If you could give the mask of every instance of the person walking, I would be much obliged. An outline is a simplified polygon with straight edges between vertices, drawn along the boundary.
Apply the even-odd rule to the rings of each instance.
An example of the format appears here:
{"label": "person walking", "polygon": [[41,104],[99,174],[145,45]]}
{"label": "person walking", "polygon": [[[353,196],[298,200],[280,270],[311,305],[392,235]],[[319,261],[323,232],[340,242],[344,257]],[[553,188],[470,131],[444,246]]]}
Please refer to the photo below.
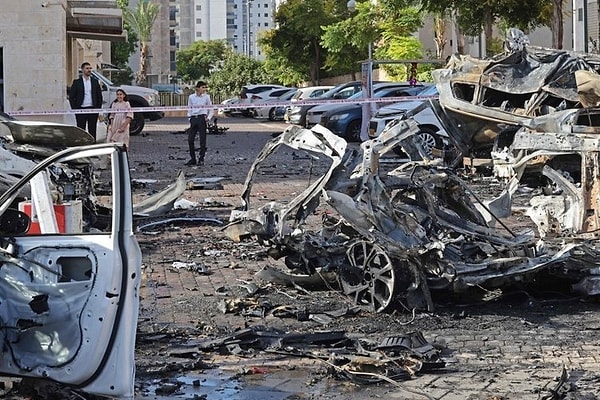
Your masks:
{"label": "person walking", "polygon": [[[195,93],[190,95],[188,99],[188,111],[187,116],[189,117],[190,127],[188,130],[188,141],[190,160],[185,164],[186,166],[199,165],[204,165],[204,158],[206,151],[206,146],[207,124],[213,117],[214,113],[210,97],[206,92],[206,83],[202,81],[198,81],[195,88]],[[198,160],[196,160],[195,145],[195,141],[196,135],[199,135],[200,146]]]}
{"label": "person walking", "polygon": [[130,103],[128,101],[126,93],[123,89],[117,89],[116,94],[116,98],[111,105],[111,110],[117,112],[111,112],[109,118],[109,122],[107,136],[107,142],[123,142],[126,146],[127,150],[129,150],[130,135],[130,123],[133,118],[133,114]]}
{"label": "person walking", "polygon": [[[81,66],[82,75],[73,81],[69,93],[69,101],[72,109],[78,110],[83,109],[98,109],[102,108],[103,101],[102,94],[102,90],[98,80],[91,75],[92,71],[91,63],[85,62]],[[96,132],[98,117],[98,112],[93,113],[76,113],[75,115],[77,126],[82,129],[86,130],[87,124],[87,130],[96,140]]]}

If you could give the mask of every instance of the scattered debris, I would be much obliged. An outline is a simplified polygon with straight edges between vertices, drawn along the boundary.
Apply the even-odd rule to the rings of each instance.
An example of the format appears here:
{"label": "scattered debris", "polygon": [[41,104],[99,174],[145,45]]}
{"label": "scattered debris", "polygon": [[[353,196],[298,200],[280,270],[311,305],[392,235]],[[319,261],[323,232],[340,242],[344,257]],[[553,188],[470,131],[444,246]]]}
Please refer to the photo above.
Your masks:
{"label": "scattered debris", "polygon": [[209,224],[222,225],[223,223],[221,220],[213,218],[195,217],[180,217],[178,218],[168,218],[164,220],[156,221],[137,226],[136,231],[138,232],[142,232],[154,229],[158,227],[166,226],[179,225],[200,225]]}
{"label": "scattered debris", "polygon": [[173,262],[171,266],[175,269],[185,269],[189,271],[196,272],[200,274],[209,274],[210,272],[209,268],[203,264],[199,264],[195,262]]}
{"label": "scattered debris", "polygon": [[173,209],[175,203],[182,195],[185,189],[185,176],[182,170],[180,170],[176,180],[173,184],[168,185],[164,190],[148,197],[137,203],[133,207],[134,215],[138,217],[151,217],[164,215]]}
{"label": "scattered debris", "polygon": [[227,178],[223,177],[206,177],[204,178],[194,178],[188,179],[187,185],[187,189],[192,190],[218,190],[223,189],[221,182]]}
{"label": "scattered debris", "polygon": [[198,344],[198,349],[205,352],[210,351],[229,352],[238,355],[260,350],[285,355],[318,359],[331,368],[331,373],[334,377],[346,379],[362,384],[371,384],[384,381],[391,382],[408,379],[420,373],[445,368],[445,363],[441,358],[441,352],[435,348],[426,340],[421,332],[413,332],[408,334],[388,337],[379,342],[363,338],[351,339],[342,331],[329,331],[310,333],[288,333],[272,328],[252,327],[223,338],[204,341]]}

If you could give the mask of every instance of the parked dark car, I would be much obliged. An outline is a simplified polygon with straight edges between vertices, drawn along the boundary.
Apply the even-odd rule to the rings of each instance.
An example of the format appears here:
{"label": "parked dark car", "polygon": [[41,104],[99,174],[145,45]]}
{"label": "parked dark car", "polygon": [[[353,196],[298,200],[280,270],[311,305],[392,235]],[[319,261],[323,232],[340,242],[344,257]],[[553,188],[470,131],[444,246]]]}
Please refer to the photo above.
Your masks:
{"label": "parked dark car", "polygon": [[[343,104],[330,109],[322,114],[320,124],[326,127],[335,134],[344,138],[348,141],[357,142],[361,141],[360,137],[362,124],[362,103],[354,103],[350,104]],[[406,85],[383,87],[378,89],[374,88],[373,98],[401,97],[408,96],[415,96],[429,86],[411,86],[407,81]],[[350,98],[360,100],[363,92],[359,92]],[[376,106],[388,103],[375,103]]]}
{"label": "parked dark car", "polygon": [[[353,81],[338,85],[313,100],[345,99],[362,90],[362,81]],[[286,122],[306,127],[306,118],[307,112],[315,105],[292,105],[287,108],[285,116]]]}

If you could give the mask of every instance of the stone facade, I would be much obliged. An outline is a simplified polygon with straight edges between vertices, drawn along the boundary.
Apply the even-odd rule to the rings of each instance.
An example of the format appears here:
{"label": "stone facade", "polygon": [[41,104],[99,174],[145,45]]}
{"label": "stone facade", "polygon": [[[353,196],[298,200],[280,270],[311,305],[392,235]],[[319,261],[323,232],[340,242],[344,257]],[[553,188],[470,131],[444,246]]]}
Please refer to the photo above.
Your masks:
{"label": "stone facade", "polygon": [[[116,6],[116,0],[103,1],[87,0],[72,2],[65,0],[33,1],[11,0],[3,0],[0,25],[0,99],[3,111],[22,119],[41,120],[73,124],[74,114],[58,113],[69,109],[66,90],[78,73],[79,65],[85,60],[98,67],[104,58],[110,59],[110,43],[98,40],[123,40],[122,31],[122,16]],[[95,15],[86,17],[87,10]]]}

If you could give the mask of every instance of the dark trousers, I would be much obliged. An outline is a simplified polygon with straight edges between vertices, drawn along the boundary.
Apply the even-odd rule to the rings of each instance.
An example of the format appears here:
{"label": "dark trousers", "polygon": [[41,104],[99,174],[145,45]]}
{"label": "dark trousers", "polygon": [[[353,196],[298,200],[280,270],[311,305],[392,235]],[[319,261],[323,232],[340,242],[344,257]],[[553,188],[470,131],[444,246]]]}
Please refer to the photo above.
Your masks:
{"label": "dark trousers", "polygon": [[[98,113],[82,114],[84,113],[75,113],[76,122],[77,126],[82,129],[85,130],[93,136],[96,141],[96,133],[98,117]],[[87,129],[85,128],[87,124]]]}
{"label": "dark trousers", "polygon": [[207,128],[206,119],[204,115],[191,117],[190,122],[190,127],[188,131],[188,140],[189,152],[191,160],[196,161],[195,146],[195,140],[197,133],[199,136],[200,145],[199,152],[199,161],[204,161],[204,158],[206,150],[206,142]]}

